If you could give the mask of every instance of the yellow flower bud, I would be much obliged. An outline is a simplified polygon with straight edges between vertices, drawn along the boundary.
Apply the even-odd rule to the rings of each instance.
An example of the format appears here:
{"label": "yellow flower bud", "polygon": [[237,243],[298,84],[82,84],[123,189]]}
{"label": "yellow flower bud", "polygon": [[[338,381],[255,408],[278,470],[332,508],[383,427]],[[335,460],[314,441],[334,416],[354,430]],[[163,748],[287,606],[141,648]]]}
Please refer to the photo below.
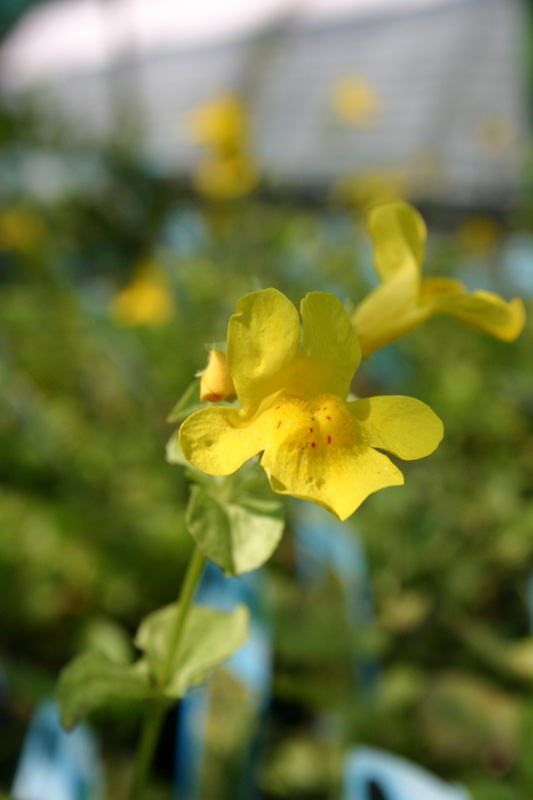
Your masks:
{"label": "yellow flower bud", "polygon": [[221,400],[231,400],[236,397],[236,393],[232,378],[227,367],[226,355],[219,350],[211,349],[208,364],[201,377],[200,390],[200,398],[201,402],[207,401],[212,402],[217,402]]}

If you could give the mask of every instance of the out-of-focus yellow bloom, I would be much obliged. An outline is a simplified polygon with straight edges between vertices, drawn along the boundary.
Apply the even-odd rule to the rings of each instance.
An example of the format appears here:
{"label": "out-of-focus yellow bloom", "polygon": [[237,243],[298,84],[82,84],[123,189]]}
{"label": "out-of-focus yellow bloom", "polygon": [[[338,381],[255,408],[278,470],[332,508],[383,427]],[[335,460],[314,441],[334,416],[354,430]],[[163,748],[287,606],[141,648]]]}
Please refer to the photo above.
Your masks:
{"label": "out-of-focus yellow bloom", "polygon": [[379,203],[391,202],[405,198],[408,192],[408,177],[405,171],[401,169],[395,169],[388,172],[376,171],[369,172],[343,179],[336,184],[334,195],[356,207],[360,213],[366,212],[373,206]]}
{"label": "out-of-focus yellow bloom", "polygon": [[343,120],[359,127],[367,127],[375,123],[380,107],[379,96],[363,75],[348,75],[338,80],[333,84],[331,92],[333,107],[337,115]]}
{"label": "out-of-focus yellow bloom", "polygon": [[24,253],[28,253],[38,248],[43,241],[46,233],[45,224],[41,217],[27,210],[14,208],[6,211],[0,215],[0,249]]}
{"label": "out-of-focus yellow bloom", "polygon": [[417,211],[406,203],[397,202],[374,207],[367,216],[367,226],[374,243],[374,266],[382,283],[358,305],[351,318],[360,340],[363,354],[367,355],[404,335],[424,321],[438,314],[451,314],[467,325],[505,341],[512,341],[521,333],[525,322],[525,311],[522,301],[516,298],[507,303],[496,294],[481,290],[469,293],[460,281],[450,278],[430,278],[422,281],[422,266],[425,254],[426,228],[423,219]]}
{"label": "out-of-focus yellow bloom", "polygon": [[161,326],[167,324],[173,315],[174,307],[173,297],[163,274],[159,268],[151,266],[141,268],[130,284],[115,296],[111,302],[110,309],[111,316],[119,325],[127,327],[143,326]]}
{"label": "out-of-focus yellow bloom", "polygon": [[248,129],[248,122],[246,110],[240,99],[234,95],[226,93],[188,113],[188,120],[192,139],[198,144],[211,146],[220,156],[230,156],[243,151],[247,147]]}
{"label": "out-of-focus yellow bloom", "polygon": [[494,250],[502,232],[501,227],[498,223],[489,217],[479,216],[474,216],[465,220],[460,226],[458,230],[458,236],[459,242],[465,252],[474,256],[482,256],[487,255]]}
{"label": "out-of-focus yellow bloom", "polygon": [[489,115],[479,121],[476,131],[478,141],[487,154],[494,156],[499,156],[505,154],[515,144],[518,135],[516,127],[512,120],[502,115]]}
{"label": "out-of-focus yellow bloom", "polygon": [[403,475],[379,448],[409,461],[432,453],[442,438],[442,424],[429,407],[413,398],[393,396],[347,402],[352,375],[360,363],[361,351],[357,337],[341,302],[333,295],[321,292],[309,293],[301,303],[302,328],[298,311],[286,297],[274,288],[241,297],[228,326],[227,365],[242,409],[214,406],[198,411],[186,420],[180,430],[180,443],[185,458],[198,469],[212,475],[226,475],[235,471],[249,458],[263,452],[261,461],[274,491],[317,503],[343,520],[350,516],[368,495],[382,488],[403,483]]}
{"label": "out-of-focus yellow bloom", "polygon": [[198,144],[204,145],[208,150],[208,154],[200,160],[194,178],[196,186],[201,193],[216,199],[227,199],[244,196],[254,189],[258,182],[258,172],[248,150],[248,118],[246,110],[239,98],[234,95],[227,93],[190,112],[188,118],[192,139]]}
{"label": "out-of-focus yellow bloom", "polygon": [[229,372],[225,353],[214,348],[210,350],[208,365],[201,376],[200,389],[200,398],[201,402],[209,401],[214,403],[223,400],[235,400],[236,394],[232,378]]}
{"label": "out-of-focus yellow bloom", "polygon": [[244,196],[253,190],[258,182],[258,173],[252,161],[246,157],[240,155],[224,157],[216,155],[204,159],[199,163],[195,178],[195,184],[199,191],[208,196],[217,199],[227,199]]}

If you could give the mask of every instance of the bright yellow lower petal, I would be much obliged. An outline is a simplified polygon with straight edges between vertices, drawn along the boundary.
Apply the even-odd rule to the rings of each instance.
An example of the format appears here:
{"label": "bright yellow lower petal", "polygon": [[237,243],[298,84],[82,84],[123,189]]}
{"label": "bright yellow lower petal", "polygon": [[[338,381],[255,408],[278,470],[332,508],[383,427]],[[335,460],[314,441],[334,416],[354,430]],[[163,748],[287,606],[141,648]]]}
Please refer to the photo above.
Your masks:
{"label": "bright yellow lower petal", "polygon": [[364,444],[384,450],[405,460],[410,460],[425,457],[435,450],[443,436],[443,426],[441,421],[427,405],[413,398],[401,396],[381,396],[356,401],[347,405],[355,419],[357,438]]}
{"label": "bright yellow lower petal", "polygon": [[382,281],[388,281],[399,269],[404,267],[407,263],[411,264],[418,283],[420,279],[422,264],[424,259],[427,230],[423,219],[416,209],[404,202],[398,201],[376,206],[369,211],[366,220],[367,228],[372,238],[374,247],[374,264],[378,275]]}
{"label": "bright yellow lower petal", "polygon": [[368,447],[331,447],[327,457],[308,448],[303,454],[292,438],[287,438],[279,447],[265,451],[261,463],[267,473],[272,488],[279,493],[314,502],[336,515],[341,520],[348,518],[370,494],[388,486],[403,484],[403,475],[386,456]]}
{"label": "bright yellow lower petal", "polygon": [[369,494],[387,486],[403,484],[403,476],[388,459],[365,445],[357,436],[356,422],[342,398],[331,394],[322,394],[310,402],[294,397],[284,397],[279,404],[265,412],[257,421],[268,434],[263,439],[268,441],[261,462],[275,491],[317,503],[342,519],[347,519]]}
{"label": "bright yellow lower petal", "polygon": [[507,302],[492,292],[480,290],[469,293],[459,281],[448,279],[436,278],[423,281],[422,285],[419,305],[426,318],[432,316],[445,313],[454,315],[461,321],[469,326],[494,336],[505,341],[513,341],[521,332],[525,323],[525,311],[523,303],[518,297]]}
{"label": "bright yellow lower petal", "polygon": [[237,313],[231,317],[228,329],[227,362],[240,403],[248,418],[254,415],[261,405],[265,407],[269,405],[268,399],[289,386],[294,374],[295,363],[301,360],[301,334],[299,314],[293,304],[281,293],[274,288],[248,294],[237,302]]}
{"label": "bright yellow lower petal", "polygon": [[210,407],[196,412],[187,419],[180,428],[179,441],[185,459],[199,470],[211,475],[228,475],[237,470],[244,462],[264,449],[268,441],[268,429],[256,424],[243,425],[239,410],[226,407]]}
{"label": "bright yellow lower petal", "polygon": [[402,268],[397,270],[393,276],[370,293],[357,307],[352,315],[351,320],[359,339],[363,355],[368,356],[373,352],[407,333],[423,321],[423,317],[417,303],[419,287],[414,264],[407,262]]}
{"label": "bright yellow lower petal", "polygon": [[311,393],[315,395],[327,392],[344,398],[348,395],[352,378],[361,360],[361,348],[352,325],[340,300],[332,294],[321,292],[311,292],[301,301],[301,312],[303,324],[303,356],[312,368],[312,380],[307,380],[306,385],[299,387],[292,387],[293,392],[302,395]]}

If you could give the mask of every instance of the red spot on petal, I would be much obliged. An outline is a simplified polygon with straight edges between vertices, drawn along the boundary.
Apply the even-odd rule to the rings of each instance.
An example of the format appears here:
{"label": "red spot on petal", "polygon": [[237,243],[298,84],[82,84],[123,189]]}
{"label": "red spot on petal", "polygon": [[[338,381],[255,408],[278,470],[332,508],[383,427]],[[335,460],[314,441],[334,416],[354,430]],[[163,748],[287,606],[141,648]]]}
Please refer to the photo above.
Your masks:
{"label": "red spot on petal", "polygon": [[323,408],[322,411],[326,411],[327,409],[328,408]]}
{"label": "red spot on petal", "polygon": [[311,417],[311,421],[314,421],[314,417]]}
{"label": "red spot on petal", "polygon": [[274,408],[278,409],[280,408],[280,407],[279,405]]}
{"label": "red spot on petal", "polygon": [[311,445],[313,448],[316,446],[316,443],[313,442]]}
{"label": "red spot on petal", "polygon": [[313,428],[310,428],[310,432],[313,432]]}
{"label": "red spot on petal", "polygon": [[328,444],[332,443],[331,442],[331,436],[328,436]]}
{"label": "red spot on petal", "polygon": [[278,430],[281,424],[281,421],[279,421],[277,427]]}
{"label": "red spot on petal", "polygon": [[329,416],[327,416],[326,419],[331,420],[331,417]]}

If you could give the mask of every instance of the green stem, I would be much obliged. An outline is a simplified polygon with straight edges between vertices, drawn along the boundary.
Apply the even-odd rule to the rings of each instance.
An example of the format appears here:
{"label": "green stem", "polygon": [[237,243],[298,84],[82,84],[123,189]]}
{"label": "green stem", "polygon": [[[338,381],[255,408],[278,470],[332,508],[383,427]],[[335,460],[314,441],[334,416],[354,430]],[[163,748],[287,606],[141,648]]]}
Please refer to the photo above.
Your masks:
{"label": "green stem", "polygon": [[[172,670],[180,644],[182,635],[195,588],[201,575],[206,559],[199,549],[195,547],[188,566],[178,599],[178,609],[173,630],[169,639],[167,654],[162,673],[162,687],[166,686],[172,674]],[[129,796],[129,800],[142,800],[156,747],[160,733],[167,704],[155,703],[149,707],[143,726],[138,748],[134,773]]]}

